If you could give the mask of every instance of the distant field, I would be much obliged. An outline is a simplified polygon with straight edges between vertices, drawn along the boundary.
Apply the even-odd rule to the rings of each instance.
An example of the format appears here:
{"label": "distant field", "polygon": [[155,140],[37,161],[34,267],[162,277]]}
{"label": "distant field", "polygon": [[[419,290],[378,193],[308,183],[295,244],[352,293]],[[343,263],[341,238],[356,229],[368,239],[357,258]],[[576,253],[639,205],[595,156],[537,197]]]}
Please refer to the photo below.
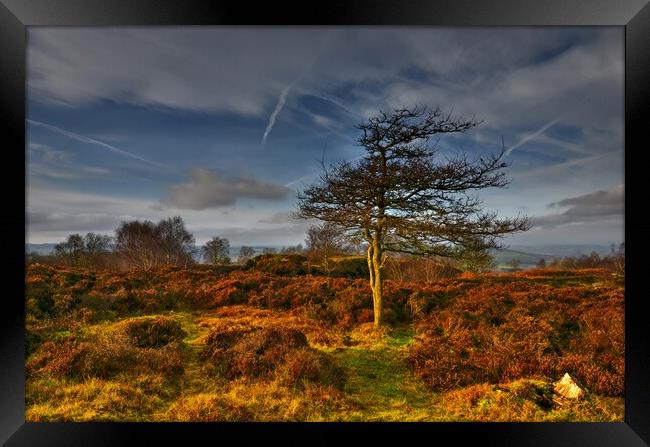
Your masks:
{"label": "distant field", "polygon": [[[386,281],[386,330],[380,336],[372,331],[372,301],[366,279],[316,276],[298,270],[270,273],[256,269],[198,266],[190,269],[164,268],[148,272],[111,272],[34,264],[26,268],[26,420],[31,421],[378,421],[623,421],[624,366],[624,279],[603,270],[534,270],[478,276],[466,274],[424,283]],[[550,383],[559,379],[569,371],[587,391],[585,400],[555,402]]]}

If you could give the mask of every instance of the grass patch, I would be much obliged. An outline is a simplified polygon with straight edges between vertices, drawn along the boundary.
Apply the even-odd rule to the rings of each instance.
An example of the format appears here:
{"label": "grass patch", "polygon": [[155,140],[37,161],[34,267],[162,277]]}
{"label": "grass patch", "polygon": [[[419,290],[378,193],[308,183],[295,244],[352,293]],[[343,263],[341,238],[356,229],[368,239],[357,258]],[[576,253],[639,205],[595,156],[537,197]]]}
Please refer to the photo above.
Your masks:
{"label": "grass patch", "polygon": [[377,340],[371,341],[364,339],[365,345],[360,347],[353,347],[335,350],[333,354],[338,364],[346,370],[348,377],[344,392],[361,410],[345,415],[345,420],[390,421],[434,420],[439,418],[439,412],[434,405],[437,396],[426,389],[423,382],[415,377],[408,368],[404,359],[404,348],[412,342],[413,333],[411,328],[400,328]]}

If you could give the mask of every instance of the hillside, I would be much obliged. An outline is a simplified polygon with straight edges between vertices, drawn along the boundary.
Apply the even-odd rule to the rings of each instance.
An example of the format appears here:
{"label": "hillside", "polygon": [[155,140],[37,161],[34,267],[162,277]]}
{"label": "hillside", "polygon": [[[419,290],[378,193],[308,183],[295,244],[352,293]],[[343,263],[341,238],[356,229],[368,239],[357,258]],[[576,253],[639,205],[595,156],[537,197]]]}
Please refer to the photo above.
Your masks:
{"label": "hillside", "polygon": [[[370,420],[419,421],[509,420],[530,421],[623,421],[624,337],[622,279],[602,270],[563,271],[541,270],[480,276],[466,275],[424,283],[386,281],[386,316],[389,326],[381,336],[372,331],[372,303],[366,279],[338,277],[329,278],[300,273],[268,273],[255,268],[239,269],[198,266],[192,269],[164,268],[147,272],[115,272],[29,264],[26,279],[26,420],[31,421],[119,420],[124,421],[253,421],[366,421]],[[587,389],[587,397],[579,401],[555,401],[550,384],[569,371]]]}

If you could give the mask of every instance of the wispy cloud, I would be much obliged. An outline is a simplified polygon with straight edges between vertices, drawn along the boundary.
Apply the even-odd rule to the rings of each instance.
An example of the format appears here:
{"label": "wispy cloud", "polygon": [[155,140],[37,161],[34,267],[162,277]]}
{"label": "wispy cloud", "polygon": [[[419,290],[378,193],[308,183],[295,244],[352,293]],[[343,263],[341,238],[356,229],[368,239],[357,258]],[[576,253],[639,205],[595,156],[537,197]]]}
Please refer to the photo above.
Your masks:
{"label": "wispy cloud", "polygon": [[[620,29],[441,29],[357,28],[341,30],[192,28],[130,29],[35,29],[29,30],[28,67],[29,104],[40,124],[27,124],[30,138],[59,150],[29,152],[29,187],[42,186],[30,199],[50,213],[65,212],[71,215],[94,213],[126,214],[155,219],[169,214],[173,198],[183,207],[182,216],[210,237],[222,229],[249,229],[251,233],[231,235],[251,239],[253,231],[271,223],[258,223],[260,216],[293,207],[292,192],[318,181],[320,150],[326,141],[330,148],[328,158],[338,161],[362,152],[353,146],[354,126],[378,111],[421,102],[485,121],[471,133],[440,138],[441,150],[466,150],[470,156],[495,148],[504,134],[513,188],[490,192],[486,196],[500,213],[514,213],[523,202],[539,215],[555,213],[544,208],[547,203],[620,184],[623,176],[623,55],[621,43],[624,35]],[[65,205],[47,192],[59,186],[78,191],[148,198],[126,210],[121,203],[91,200]],[[103,173],[104,164],[80,170],[84,158],[72,147],[56,146],[61,139],[90,150],[147,171],[147,178],[132,170]],[[282,244],[300,236],[295,229],[283,234],[264,234],[265,243]],[[280,190],[278,201],[256,197],[269,184]],[[188,167],[220,168],[215,175],[188,175]],[[169,168],[154,168],[147,158],[167,163]],[[33,232],[45,239],[47,228],[44,224]],[[244,181],[234,186],[243,174],[263,186]],[[278,138],[281,132],[283,144],[266,151]],[[606,231],[589,236],[584,229],[584,238],[599,239]],[[564,236],[574,226],[561,226]],[[547,240],[557,237],[549,232],[543,234]],[[569,242],[578,232],[563,237]],[[142,146],[127,143],[142,140]]]}
{"label": "wispy cloud", "polygon": [[74,161],[70,153],[63,151],[54,149],[47,145],[39,143],[30,143],[28,149],[29,153],[28,164],[29,174],[57,179],[80,179],[84,177],[112,174],[111,170],[105,168],[78,163]]}
{"label": "wispy cloud", "polygon": [[78,141],[99,146],[121,155],[144,162],[153,166],[162,167],[166,167],[168,166],[158,162],[149,160],[135,154],[95,139],[69,131],[53,125],[34,120],[28,119],[26,121],[31,124],[63,135]]}
{"label": "wispy cloud", "polygon": [[570,160],[565,162],[526,171],[513,173],[513,177],[518,178],[529,178],[536,176],[555,174],[564,172],[567,168],[576,167],[584,167],[594,162],[607,157],[612,158],[617,158],[621,156],[618,151],[611,151],[599,154],[593,156]]}

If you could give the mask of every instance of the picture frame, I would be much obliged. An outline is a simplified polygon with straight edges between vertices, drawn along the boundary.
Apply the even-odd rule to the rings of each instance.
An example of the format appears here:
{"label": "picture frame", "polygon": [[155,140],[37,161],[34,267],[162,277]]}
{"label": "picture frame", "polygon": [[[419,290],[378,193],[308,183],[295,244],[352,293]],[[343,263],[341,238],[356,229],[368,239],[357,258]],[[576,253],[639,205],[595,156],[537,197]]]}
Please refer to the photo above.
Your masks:
{"label": "picture frame", "polygon": [[[642,446],[650,443],[650,332],[643,309],[643,255],[648,244],[644,232],[648,226],[639,215],[634,218],[633,194],[638,204],[644,187],[633,183],[640,181],[643,155],[648,146],[642,142],[641,132],[646,124],[650,86],[650,6],[646,0],[606,1],[552,0],[531,2],[473,0],[440,1],[412,0],[408,2],[385,0],[329,1],[315,4],[263,3],[254,8],[241,2],[215,1],[129,0],[0,0],[0,105],[7,166],[1,181],[8,206],[3,207],[1,220],[4,252],[4,308],[1,317],[0,357],[1,367],[0,441],[9,446],[72,445],[176,444],[199,438],[214,442],[252,443],[256,441],[301,444],[330,444],[341,438],[391,442],[440,442],[444,439],[488,445],[566,446],[586,445],[603,446]],[[503,26],[621,26],[625,28],[625,219],[626,249],[625,318],[626,340],[625,423],[369,423],[357,424],[319,423],[265,424],[241,423],[232,424],[42,423],[26,423],[24,419],[24,274],[24,240],[17,236],[25,231],[25,160],[24,156],[26,103],[26,27],[30,26],[213,25],[258,25]]]}

